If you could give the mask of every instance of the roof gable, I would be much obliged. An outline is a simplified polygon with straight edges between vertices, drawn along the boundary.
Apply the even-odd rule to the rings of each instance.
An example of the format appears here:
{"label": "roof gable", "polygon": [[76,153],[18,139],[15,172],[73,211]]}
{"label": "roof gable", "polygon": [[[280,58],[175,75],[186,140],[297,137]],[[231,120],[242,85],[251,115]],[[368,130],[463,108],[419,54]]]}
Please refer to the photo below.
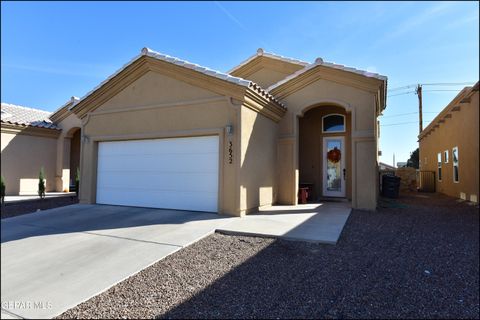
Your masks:
{"label": "roof gable", "polygon": [[251,80],[265,87],[267,87],[283,79],[289,75],[303,68],[309,64],[307,62],[285,57],[271,53],[264,52],[263,49],[258,49],[256,54],[252,56],[228,72],[229,74]]}
{"label": "roof gable", "polygon": [[376,112],[381,112],[386,106],[387,77],[374,73],[346,66],[328,62],[324,62],[322,58],[317,58],[315,62],[301,69],[267,88],[268,91],[279,99],[282,99],[307,85],[312,82],[320,78],[352,86],[360,89],[378,93],[378,102],[380,109]]}
{"label": "roof gable", "polygon": [[73,104],[68,108],[82,118],[87,112],[92,111],[120,92],[149,71],[154,71],[198,87],[205,88],[216,93],[233,97],[242,100],[247,90],[255,92],[261,99],[265,99],[269,103],[275,104],[280,108],[284,108],[276,99],[251,81],[229,75],[183,60],[156,52],[144,47],[140,54],[134,58],[88,93],[78,101]]}

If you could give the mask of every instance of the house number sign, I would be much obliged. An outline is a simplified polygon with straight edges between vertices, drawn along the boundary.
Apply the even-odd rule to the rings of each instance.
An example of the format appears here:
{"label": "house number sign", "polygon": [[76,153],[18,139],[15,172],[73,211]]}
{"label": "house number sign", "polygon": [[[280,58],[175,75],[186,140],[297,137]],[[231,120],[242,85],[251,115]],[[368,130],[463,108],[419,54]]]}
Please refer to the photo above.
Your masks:
{"label": "house number sign", "polygon": [[233,150],[232,145],[233,147],[232,141],[229,141],[228,146],[228,158],[229,164],[232,164],[233,162]]}

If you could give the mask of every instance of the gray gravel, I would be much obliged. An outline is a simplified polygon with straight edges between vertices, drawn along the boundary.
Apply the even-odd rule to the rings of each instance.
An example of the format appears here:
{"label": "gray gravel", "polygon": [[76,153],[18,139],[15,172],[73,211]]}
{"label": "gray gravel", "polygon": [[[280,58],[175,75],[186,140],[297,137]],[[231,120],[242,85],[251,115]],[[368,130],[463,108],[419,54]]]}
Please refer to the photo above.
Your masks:
{"label": "gray gravel", "polygon": [[248,237],[213,235],[168,257],[103,293],[62,314],[61,318],[321,318],[479,318],[479,221],[478,208],[459,203],[447,197],[437,196],[426,198],[411,195],[400,198],[401,203],[389,201],[375,213],[353,210],[337,246]]}

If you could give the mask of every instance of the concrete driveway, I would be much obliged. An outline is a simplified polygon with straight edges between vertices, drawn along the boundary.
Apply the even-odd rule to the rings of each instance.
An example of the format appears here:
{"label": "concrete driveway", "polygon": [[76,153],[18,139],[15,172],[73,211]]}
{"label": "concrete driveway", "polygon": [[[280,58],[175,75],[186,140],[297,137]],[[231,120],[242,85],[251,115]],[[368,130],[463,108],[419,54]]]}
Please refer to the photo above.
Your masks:
{"label": "concrete driveway", "polygon": [[103,291],[161,259],[213,232],[217,229],[237,218],[229,218],[209,213],[98,205],[83,205],[79,204],[7,219],[1,220],[1,290],[2,318],[14,317],[35,318],[51,318]]}

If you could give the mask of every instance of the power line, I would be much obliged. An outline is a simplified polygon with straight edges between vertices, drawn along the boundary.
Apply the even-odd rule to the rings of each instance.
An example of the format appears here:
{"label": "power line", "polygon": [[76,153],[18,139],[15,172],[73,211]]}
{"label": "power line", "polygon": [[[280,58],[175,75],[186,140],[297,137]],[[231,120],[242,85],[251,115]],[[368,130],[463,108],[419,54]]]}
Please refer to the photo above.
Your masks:
{"label": "power line", "polygon": [[391,92],[392,91],[397,91],[399,90],[412,88],[416,86],[416,84],[410,84],[412,85],[402,86],[404,87],[399,87],[387,90]]}
{"label": "power line", "polygon": [[413,93],[415,92],[413,91],[408,91],[410,92],[406,92],[390,95],[386,96],[388,97],[392,97],[402,95]]}
{"label": "power line", "polygon": [[467,85],[472,85],[476,83],[474,82],[459,82],[455,83],[429,83],[423,84],[421,85],[428,86],[433,86],[437,85],[448,86]]}
{"label": "power line", "polygon": [[431,89],[429,90],[422,90],[425,92],[442,91],[452,91],[459,92],[459,90],[449,89]]}
{"label": "power line", "polygon": [[[409,124],[418,124],[418,121],[414,121],[410,122],[404,122],[400,123],[384,124],[379,125],[381,126],[395,126]],[[431,122],[432,120],[428,121],[425,122]]]}
{"label": "power line", "polygon": [[[420,83],[420,85],[429,86],[437,86],[435,85],[444,86],[449,86],[468,85],[472,85],[476,83],[477,82],[472,81],[470,82],[462,82],[442,83]],[[411,84],[404,86],[390,89],[388,90],[389,92],[412,88],[417,86],[417,84]]]}
{"label": "power line", "polygon": [[[418,112],[409,112],[411,113],[396,114],[394,115],[382,116],[381,115],[382,119],[392,117],[400,116],[418,114]],[[426,113],[439,113],[437,112],[423,112]]]}

